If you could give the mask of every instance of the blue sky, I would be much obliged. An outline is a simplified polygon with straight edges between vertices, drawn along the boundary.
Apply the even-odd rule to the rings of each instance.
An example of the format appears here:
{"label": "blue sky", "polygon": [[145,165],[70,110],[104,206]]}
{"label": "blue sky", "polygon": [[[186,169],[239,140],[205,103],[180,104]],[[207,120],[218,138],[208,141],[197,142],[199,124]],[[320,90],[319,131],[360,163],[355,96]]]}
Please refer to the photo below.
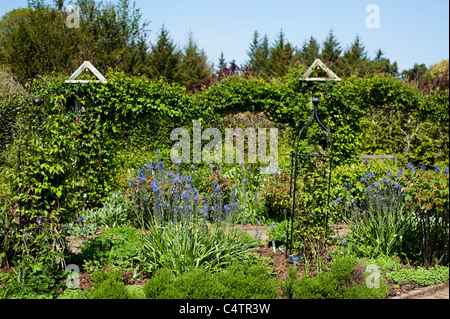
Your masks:
{"label": "blue sky", "polygon": [[[136,6],[142,9],[143,19],[150,21],[149,41],[154,42],[163,23],[175,43],[181,48],[186,44],[188,31],[192,31],[199,47],[203,49],[211,62],[217,64],[222,50],[227,61],[234,59],[240,65],[248,60],[247,53],[255,29],[262,35],[266,34],[272,43],[282,28],[288,41],[299,48],[311,35],[322,43],[331,28],[344,49],[359,35],[371,58],[380,47],[391,61],[397,61],[400,70],[409,69],[416,63],[423,63],[428,67],[443,59],[449,59],[449,0],[439,0],[420,1],[414,0],[316,0],[312,1],[290,0],[229,0],[225,1],[207,0],[136,0]],[[366,12],[366,7],[374,3],[379,9],[379,28],[368,28],[365,21],[372,12]],[[0,0],[0,16],[12,9],[26,6],[27,0]]]}

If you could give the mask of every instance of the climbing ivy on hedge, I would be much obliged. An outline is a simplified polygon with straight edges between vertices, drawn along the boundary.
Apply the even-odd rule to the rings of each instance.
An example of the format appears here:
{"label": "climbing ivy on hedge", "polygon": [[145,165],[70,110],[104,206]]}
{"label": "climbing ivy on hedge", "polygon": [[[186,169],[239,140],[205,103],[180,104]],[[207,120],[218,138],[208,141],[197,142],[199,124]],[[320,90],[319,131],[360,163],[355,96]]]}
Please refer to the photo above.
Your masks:
{"label": "climbing ivy on hedge", "polygon": [[[410,161],[415,164],[448,161],[448,91],[436,90],[425,96],[416,88],[398,79],[384,75],[345,78],[342,82],[311,83],[299,81],[303,70],[293,68],[286,76],[270,80],[236,75],[225,78],[198,93],[187,93],[185,87],[140,77],[126,77],[121,73],[106,74],[108,84],[67,84],[62,77],[45,78],[32,83],[26,88],[28,93],[0,102],[1,121],[8,123],[0,133],[2,143],[0,161],[12,171],[11,191],[16,195],[11,206],[16,218],[31,223],[43,209],[53,214],[55,219],[68,218],[82,208],[98,207],[103,199],[116,185],[115,176],[126,160],[126,156],[119,156],[131,145],[139,151],[170,148],[173,143],[170,139],[170,132],[177,127],[192,129],[192,120],[202,119],[202,128],[211,127],[222,128],[224,116],[245,111],[264,112],[269,120],[287,124],[297,131],[311,116],[312,106],[310,102],[313,96],[320,96],[319,117],[333,134],[335,165],[347,162],[352,155],[399,152],[401,161]],[[37,106],[32,103],[35,97],[40,97],[44,104]],[[317,131],[307,136],[318,137]],[[149,158],[142,158],[143,165]]]}

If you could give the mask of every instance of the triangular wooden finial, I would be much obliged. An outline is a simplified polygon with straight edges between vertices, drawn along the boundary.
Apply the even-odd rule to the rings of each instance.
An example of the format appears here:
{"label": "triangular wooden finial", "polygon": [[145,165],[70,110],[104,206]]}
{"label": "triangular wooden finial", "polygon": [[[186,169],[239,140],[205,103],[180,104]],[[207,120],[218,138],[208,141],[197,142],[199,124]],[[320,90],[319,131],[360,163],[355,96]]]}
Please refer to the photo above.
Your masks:
{"label": "triangular wooden finial", "polygon": [[[84,61],[80,67],[72,74],[66,82],[67,83],[89,83],[94,82],[99,83],[97,82],[103,83],[107,83],[107,82],[104,76],[88,61]],[[76,79],[85,69],[89,69],[96,77],[98,80],[95,81],[91,80],[76,80]]]}
{"label": "triangular wooden finial", "polygon": [[[341,81],[341,79],[324,64],[320,59],[316,59],[306,72],[304,73],[302,79],[301,77],[300,81]],[[309,76],[314,68],[318,68],[319,67],[327,73],[328,77],[329,78],[309,78]]]}

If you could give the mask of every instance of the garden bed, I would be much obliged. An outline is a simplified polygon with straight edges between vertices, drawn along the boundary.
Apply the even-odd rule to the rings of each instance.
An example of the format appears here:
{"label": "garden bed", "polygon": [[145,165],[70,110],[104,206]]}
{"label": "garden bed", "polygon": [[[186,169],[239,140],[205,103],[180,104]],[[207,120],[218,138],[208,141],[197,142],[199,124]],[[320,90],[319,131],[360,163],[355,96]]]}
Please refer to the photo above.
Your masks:
{"label": "garden bed", "polygon": [[[252,235],[256,235],[256,232],[261,232],[261,245],[253,251],[257,256],[261,258],[261,263],[268,262],[275,277],[281,280],[288,278],[288,268],[295,265],[285,257],[285,250],[278,248],[274,249],[266,243],[267,237],[266,232],[269,226],[254,226],[249,224],[237,227]],[[413,281],[405,281],[398,283],[386,278],[381,278],[389,285],[389,291],[388,299],[412,292],[424,287]],[[151,277],[151,275],[141,274],[135,278],[133,270],[128,270],[123,272],[122,279],[126,285],[138,285],[143,286]],[[79,248],[82,242],[98,236],[91,236],[81,237],[71,236],[66,238],[69,246],[74,254],[82,253]],[[92,289],[92,273],[85,271],[80,273],[80,290],[88,290]],[[304,265],[297,262],[296,267],[298,270],[298,277],[303,276],[303,269]],[[331,251],[335,248],[331,245],[327,247],[327,251]],[[327,257],[326,263],[331,262],[331,257]],[[104,265],[103,269],[108,268]]]}
{"label": "garden bed", "polygon": [[[284,253],[277,249],[274,253],[272,246],[271,248],[267,244],[263,244],[254,251],[262,258],[268,258],[273,262],[272,269],[276,274],[276,277],[281,280],[288,278],[287,268],[293,266],[293,263],[289,262]],[[388,284],[390,292],[389,291],[388,299],[389,299],[410,293],[424,287],[412,281],[405,281],[400,283],[396,283],[389,279],[381,278]],[[150,276],[140,275],[136,278],[133,279],[133,270],[128,270],[123,273],[122,279],[126,285],[137,285],[144,286],[147,281],[152,277]],[[80,290],[88,290],[92,289],[92,274],[88,272],[80,272]],[[295,266],[299,269],[299,277],[303,273],[301,272],[303,265],[299,263]]]}

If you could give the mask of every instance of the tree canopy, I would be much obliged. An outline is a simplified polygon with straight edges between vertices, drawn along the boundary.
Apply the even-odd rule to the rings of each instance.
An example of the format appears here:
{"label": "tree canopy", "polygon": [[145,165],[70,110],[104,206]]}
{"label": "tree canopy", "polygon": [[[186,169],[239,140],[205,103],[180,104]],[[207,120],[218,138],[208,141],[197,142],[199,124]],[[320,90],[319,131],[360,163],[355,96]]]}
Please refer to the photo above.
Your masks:
{"label": "tree canopy", "polygon": [[[202,82],[211,77],[214,71],[219,76],[234,60],[232,56],[226,61],[222,51],[220,57],[209,58],[194,38],[194,34],[189,32],[184,48],[179,48],[171,37],[168,29],[163,24],[158,30],[156,39],[152,44],[148,37],[150,21],[143,20],[140,9],[128,0],[118,0],[115,4],[91,0],[77,0],[73,2],[79,9],[79,28],[67,27],[68,12],[64,0],[55,0],[50,4],[43,0],[29,0],[27,8],[12,10],[0,18],[0,65],[3,71],[11,75],[14,80],[22,84],[37,77],[52,74],[68,76],[85,60],[90,61],[102,74],[110,70],[123,72],[127,75],[143,75],[151,79],[161,79],[184,86]],[[448,78],[448,60],[444,60],[429,69],[423,64],[416,64],[412,69],[399,72],[396,62],[386,57],[382,49],[372,53],[367,52],[362,39],[357,35],[352,43],[346,46],[340,42],[331,28],[325,39],[321,42],[312,36],[304,40],[300,48],[290,41],[281,29],[273,40],[255,30],[251,38],[247,52],[248,58],[240,68],[246,70],[254,76],[266,78],[284,76],[293,67],[309,67],[318,57],[341,78],[349,75],[387,74],[417,82],[428,81],[432,78],[444,77]],[[216,66],[210,61],[218,61]]]}

